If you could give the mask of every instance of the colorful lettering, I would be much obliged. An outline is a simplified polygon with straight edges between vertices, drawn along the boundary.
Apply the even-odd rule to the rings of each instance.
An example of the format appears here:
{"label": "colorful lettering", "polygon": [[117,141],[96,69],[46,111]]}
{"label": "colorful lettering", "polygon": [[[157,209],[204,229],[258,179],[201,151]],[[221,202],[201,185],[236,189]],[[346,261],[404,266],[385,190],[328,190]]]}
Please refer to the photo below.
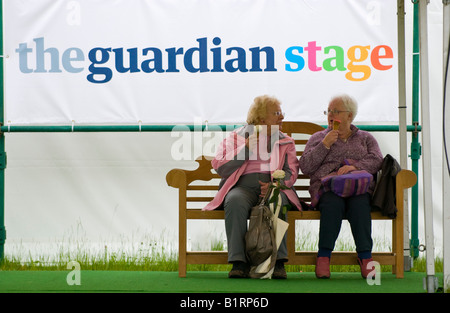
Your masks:
{"label": "colorful lettering", "polygon": [[[89,64],[86,79],[92,83],[100,84],[109,82],[115,73],[123,74],[127,73],[131,74],[141,72],[150,74],[177,73],[184,70],[190,73],[215,73],[226,72],[230,73],[265,72],[276,72],[276,50],[270,46],[256,46],[248,48],[234,46],[221,49],[222,39],[216,36],[209,42],[207,37],[197,38],[193,47],[171,47],[163,49],[156,47],[134,48],[114,47],[94,47],[87,52]],[[315,41],[310,41],[304,46],[294,45],[286,49],[284,55],[286,62],[283,69],[288,72],[299,72],[303,71],[318,72],[322,71],[329,72],[345,72],[345,79],[356,82],[364,81],[370,78],[372,71],[387,71],[393,67],[392,61],[395,53],[389,45],[379,45],[372,48],[370,45],[352,45],[346,50],[337,44],[323,47]],[[84,71],[85,53],[79,48],[71,47],[61,51],[55,47],[46,47],[43,37],[33,39],[35,45],[29,47],[27,43],[20,43],[15,51],[19,57],[19,69],[23,74],[44,73],[80,73]]]}

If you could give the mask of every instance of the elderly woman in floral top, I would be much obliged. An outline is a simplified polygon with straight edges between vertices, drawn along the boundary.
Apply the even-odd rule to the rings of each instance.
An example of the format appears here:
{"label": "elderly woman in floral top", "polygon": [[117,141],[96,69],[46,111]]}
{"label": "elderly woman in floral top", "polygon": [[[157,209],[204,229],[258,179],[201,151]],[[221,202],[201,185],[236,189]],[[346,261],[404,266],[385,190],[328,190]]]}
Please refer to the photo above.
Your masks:
{"label": "elderly woman in floral top", "polygon": [[[250,267],[246,259],[245,246],[245,235],[247,231],[247,223],[252,207],[258,204],[261,198],[267,191],[276,169],[285,171],[284,185],[292,189],[282,190],[282,205],[290,204],[300,210],[301,206],[296,192],[292,187],[297,179],[299,166],[296,154],[295,143],[293,139],[280,131],[284,117],[280,107],[280,102],[275,98],[267,96],[260,96],[255,99],[248,112],[247,121],[248,125],[242,127],[232,132],[222,143],[212,161],[212,166],[221,177],[220,188],[216,196],[203,210],[212,210],[223,206],[225,213],[225,225],[228,244],[228,261],[234,265],[229,274],[229,278],[244,278],[249,277]],[[285,238],[283,240],[277,254],[277,262],[271,278],[287,278],[283,263],[287,258],[287,252]]]}
{"label": "elderly woman in floral top", "polygon": [[[365,279],[372,270],[367,268],[367,264],[372,260],[371,252],[372,248],[371,225],[371,194],[375,186],[374,180],[367,193],[346,198],[342,198],[331,191],[323,192],[321,185],[321,178],[336,171],[338,175],[345,174],[357,170],[365,170],[373,175],[381,168],[383,157],[376,140],[370,133],[358,129],[352,122],[357,113],[357,104],[354,99],[347,95],[333,97],[329,104],[328,110],[324,112],[328,117],[328,129],[313,134],[307,144],[300,160],[300,168],[303,173],[310,176],[310,182],[311,206],[321,211],[319,238],[319,249],[316,264],[316,277],[321,278],[330,278],[330,257],[340,230],[342,219],[347,218],[350,224],[355,243],[362,275]],[[351,165],[345,165],[344,160],[352,160]]]}

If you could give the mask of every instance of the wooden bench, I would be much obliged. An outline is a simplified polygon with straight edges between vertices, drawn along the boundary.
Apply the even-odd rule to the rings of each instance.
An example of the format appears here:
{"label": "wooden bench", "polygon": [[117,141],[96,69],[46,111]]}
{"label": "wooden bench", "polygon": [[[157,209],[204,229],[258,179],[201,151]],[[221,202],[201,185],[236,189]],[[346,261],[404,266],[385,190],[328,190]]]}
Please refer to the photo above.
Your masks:
{"label": "wooden bench", "polygon": [[[211,220],[224,219],[224,210],[205,211],[201,210],[204,205],[213,199],[214,194],[218,189],[220,177],[212,168],[210,160],[213,158],[203,156],[196,160],[199,166],[194,170],[173,169],[167,173],[166,180],[168,185],[179,189],[179,277],[185,277],[187,264],[227,264],[227,252],[221,251],[187,251],[187,220]],[[403,231],[403,209],[404,190],[415,185],[417,179],[415,173],[409,170],[401,170],[396,176],[396,205],[398,210],[397,214],[398,218],[392,219],[382,215],[381,212],[372,212],[372,220],[392,220],[392,251],[384,252],[372,252],[373,259],[383,265],[391,265],[393,273],[399,278],[404,278]],[[297,265],[315,265],[317,251],[295,251],[295,220],[320,220],[320,211],[289,211],[287,215],[289,226],[287,234],[288,264]],[[283,131],[295,139],[298,158],[302,153],[307,141],[312,134],[324,128],[316,124],[305,122],[283,122]],[[358,265],[356,252],[342,252],[334,251],[331,260],[331,265]],[[309,183],[309,177],[300,173],[295,187],[300,199],[306,202],[310,201],[308,189]],[[193,193],[200,193],[200,195],[193,195]]]}

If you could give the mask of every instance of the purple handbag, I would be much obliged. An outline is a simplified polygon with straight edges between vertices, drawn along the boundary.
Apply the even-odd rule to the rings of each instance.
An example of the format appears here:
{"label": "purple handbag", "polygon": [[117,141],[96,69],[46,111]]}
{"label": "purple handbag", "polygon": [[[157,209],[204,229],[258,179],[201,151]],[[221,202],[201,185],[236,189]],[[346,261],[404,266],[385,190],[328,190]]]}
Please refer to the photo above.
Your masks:
{"label": "purple handbag", "polygon": [[360,195],[366,193],[369,189],[370,184],[373,180],[373,175],[368,172],[364,170],[358,170],[342,175],[338,175],[334,172],[321,178],[321,180],[324,192],[331,191],[338,195],[342,197],[348,197],[356,195]]}

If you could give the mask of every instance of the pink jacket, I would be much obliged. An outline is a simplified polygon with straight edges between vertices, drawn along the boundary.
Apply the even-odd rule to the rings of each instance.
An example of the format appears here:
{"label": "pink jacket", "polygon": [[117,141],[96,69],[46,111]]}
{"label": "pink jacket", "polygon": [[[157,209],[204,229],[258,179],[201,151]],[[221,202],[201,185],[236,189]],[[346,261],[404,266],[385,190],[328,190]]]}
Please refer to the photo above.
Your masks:
{"label": "pink jacket", "polygon": [[[215,157],[212,161],[212,166],[222,178],[219,187],[219,191],[211,202],[202,209],[205,210],[213,210],[219,207],[222,203],[226,195],[229,191],[237,182],[247,166],[250,153],[248,148],[245,145],[245,137],[253,133],[253,125],[248,125],[240,128],[234,131],[224,140],[219,148]],[[284,170],[286,174],[284,184],[288,187],[292,187],[297,180],[299,168],[299,162],[296,154],[295,143],[292,138],[279,131],[279,137],[274,140],[270,161],[271,174],[276,170]],[[301,205],[295,189],[290,189],[282,190],[286,195],[292,205],[301,210]]]}

